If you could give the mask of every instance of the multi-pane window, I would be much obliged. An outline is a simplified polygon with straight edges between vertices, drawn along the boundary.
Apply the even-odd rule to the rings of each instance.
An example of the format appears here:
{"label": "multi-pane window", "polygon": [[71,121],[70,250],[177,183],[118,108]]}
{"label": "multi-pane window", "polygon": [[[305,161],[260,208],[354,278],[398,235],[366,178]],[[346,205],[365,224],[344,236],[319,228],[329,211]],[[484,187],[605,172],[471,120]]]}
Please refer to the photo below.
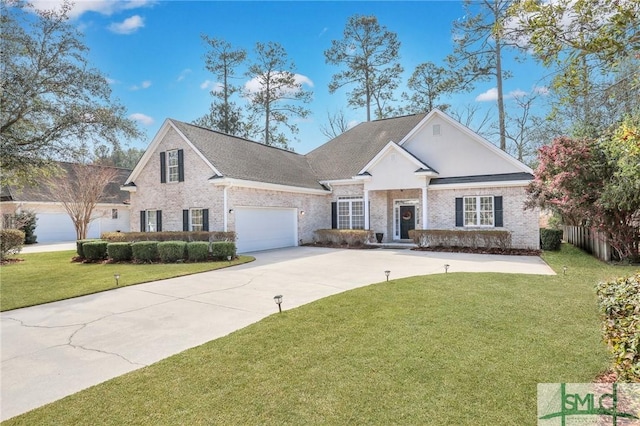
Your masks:
{"label": "multi-pane window", "polygon": [[170,182],[179,182],[179,169],[178,150],[167,151],[167,158],[168,180]]}
{"label": "multi-pane window", "polygon": [[146,213],[146,226],[145,228],[146,232],[156,232],[157,230],[157,211],[155,210],[147,210]]}
{"label": "multi-pane window", "polygon": [[337,203],[338,217],[338,229],[364,229],[364,202],[362,198],[356,197],[340,197]]}
{"label": "multi-pane window", "polygon": [[111,214],[112,212],[112,219],[118,219],[118,209],[112,209]]}
{"label": "multi-pane window", "polygon": [[191,209],[190,212],[190,217],[191,223],[190,225],[191,231],[202,231],[203,229],[203,210],[201,209]]}
{"label": "multi-pane window", "polygon": [[494,201],[493,196],[476,196],[472,197],[464,197],[464,226],[494,226]]}

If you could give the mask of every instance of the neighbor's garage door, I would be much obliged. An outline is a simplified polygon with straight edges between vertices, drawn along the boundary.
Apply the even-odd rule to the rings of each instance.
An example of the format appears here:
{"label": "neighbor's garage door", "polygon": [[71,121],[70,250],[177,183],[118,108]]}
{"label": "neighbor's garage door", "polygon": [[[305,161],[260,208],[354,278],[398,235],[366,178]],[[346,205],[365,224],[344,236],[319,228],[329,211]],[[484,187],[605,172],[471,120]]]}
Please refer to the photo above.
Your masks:
{"label": "neighbor's garage door", "polygon": [[297,245],[297,218],[296,209],[274,208],[244,208],[235,208],[235,219],[237,239],[237,251],[241,253],[255,251],[277,248],[289,247]]}
{"label": "neighbor's garage door", "polygon": [[[36,228],[34,232],[37,237],[37,243],[67,242],[76,240],[76,232],[72,221],[66,213],[37,213]],[[100,229],[99,218],[90,223],[87,238],[99,238],[100,234]]]}

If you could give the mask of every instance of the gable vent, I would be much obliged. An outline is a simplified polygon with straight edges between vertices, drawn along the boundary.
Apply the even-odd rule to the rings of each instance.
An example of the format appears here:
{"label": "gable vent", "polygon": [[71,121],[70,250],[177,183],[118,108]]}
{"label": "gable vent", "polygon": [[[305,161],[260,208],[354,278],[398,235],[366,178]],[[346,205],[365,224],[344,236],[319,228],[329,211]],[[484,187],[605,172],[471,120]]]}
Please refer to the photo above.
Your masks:
{"label": "gable vent", "polygon": [[441,128],[440,124],[434,124],[432,127],[433,132],[433,136],[439,136],[441,133]]}

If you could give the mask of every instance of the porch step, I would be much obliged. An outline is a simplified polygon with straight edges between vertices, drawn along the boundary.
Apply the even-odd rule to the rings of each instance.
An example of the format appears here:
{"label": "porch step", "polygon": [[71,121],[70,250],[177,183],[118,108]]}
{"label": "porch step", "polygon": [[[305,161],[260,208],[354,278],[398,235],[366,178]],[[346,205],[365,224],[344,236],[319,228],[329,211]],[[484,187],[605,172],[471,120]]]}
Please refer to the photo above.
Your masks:
{"label": "porch step", "polygon": [[417,245],[416,244],[407,242],[408,243],[402,242],[392,242],[390,243],[368,243],[368,245],[373,246],[379,247],[383,249],[409,249],[417,247]]}

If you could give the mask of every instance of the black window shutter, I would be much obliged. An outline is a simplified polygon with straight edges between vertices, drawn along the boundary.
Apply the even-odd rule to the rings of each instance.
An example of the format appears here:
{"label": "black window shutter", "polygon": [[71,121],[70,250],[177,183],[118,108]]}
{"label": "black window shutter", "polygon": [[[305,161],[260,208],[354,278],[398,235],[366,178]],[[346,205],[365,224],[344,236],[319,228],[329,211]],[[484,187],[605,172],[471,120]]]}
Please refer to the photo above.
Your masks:
{"label": "black window shutter", "polygon": [[503,227],[503,197],[501,196],[495,196],[494,199],[494,213],[495,217],[494,226],[497,227]]}
{"label": "black window shutter", "polygon": [[190,210],[187,209],[183,210],[183,231],[189,231],[189,211]]}
{"label": "black window shutter", "polygon": [[157,210],[156,212],[157,218],[157,232],[161,232],[162,230],[162,212],[161,210]]}
{"label": "black window shutter", "polygon": [[161,183],[166,183],[166,153],[164,152],[160,152],[160,179]]}
{"label": "black window shutter", "polygon": [[336,229],[338,228],[337,217],[337,202],[332,202],[331,205],[331,227],[332,229]]}
{"label": "black window shutter", "polygon": [[203,217],[203,231],[209,231],[209,209],[203,209],[202,213]]}
{"label": "black window shutter", "polygon": [[455,199],[455,226],[458,227],[463,227],[464,225],[464,219],[463,202],[463,198],[459,197]]}
{"label": "black window shutter", "polygon": [[184,180],[184,153],[183,149],[179,149],[178,152],[178,178],[179,182],[183,182]]}
{"label": "black window shutter", "polygon": [[143,211],[140,211],[140,230],[141,232],[145,232],[146,230],[146,213],[143,209]]}

